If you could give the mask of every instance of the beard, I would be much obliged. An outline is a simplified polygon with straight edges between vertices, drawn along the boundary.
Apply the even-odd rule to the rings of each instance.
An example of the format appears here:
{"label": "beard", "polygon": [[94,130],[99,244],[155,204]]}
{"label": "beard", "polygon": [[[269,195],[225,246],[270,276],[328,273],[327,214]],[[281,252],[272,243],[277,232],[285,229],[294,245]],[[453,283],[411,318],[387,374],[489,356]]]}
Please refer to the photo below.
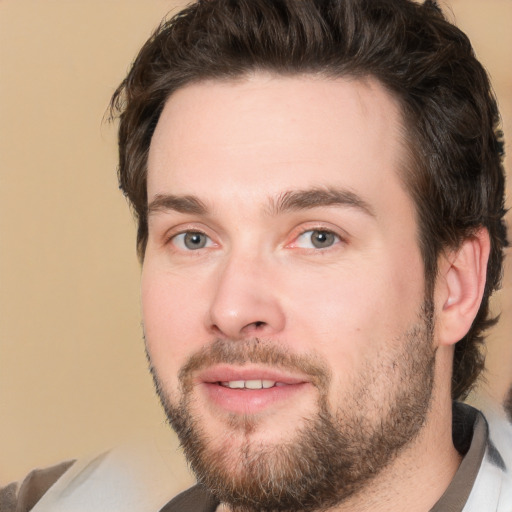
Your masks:
{"label": "beard", "polygon": [[[229,505],[234,512],[307,512],[327,510],[346,501],[361,491],[417,437],[426,420],[431,400],[434,378],[435,352],[433,345],[432,309],[426,301],[420,316],[420,321],[398,337],[386,352],[371,354],[350,390],[339,390],[344,402],[335,410],[329,405],[328,392],[334,381],[327,365],[316,355],[293,355],[269,341],[254,339],[240,341],[218,340],[191,356],[179,373],[180,390],[176,398],[168,395],[150,360],[150,367],[158,394],[171,425],[178,435],[186,457],[199,482],[221,502]],[[301,419],[299,427],[279,443],[256,442],[250,435],[258,428],[258,419],[249,415],[230,415],[224,430],[213,438],[205,432],[200,412],[196,410],[192,380],[197,371],[219,363],[242,365],[254,363],[300,372],[307,375],[318,391],[316,411]],[[243,437],[241,442],[234,443],[234,435]]]}

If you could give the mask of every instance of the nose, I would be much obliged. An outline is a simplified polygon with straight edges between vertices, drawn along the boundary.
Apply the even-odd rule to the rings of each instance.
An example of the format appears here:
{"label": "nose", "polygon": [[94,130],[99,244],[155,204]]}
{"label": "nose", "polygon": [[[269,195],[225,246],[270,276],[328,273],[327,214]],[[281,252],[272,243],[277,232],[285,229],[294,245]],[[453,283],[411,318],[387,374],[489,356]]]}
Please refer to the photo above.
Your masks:
{"label": "nose", "polygon": [[263,262],[262,258],[252,257],[231,257],[218,274],[216,278],[214,295],[211,303],[207,320],[209,330],[217,337],[235,340],[275,335],[283,330],[285,325],[285,315],[281,305],[275,279],[270,265]]}

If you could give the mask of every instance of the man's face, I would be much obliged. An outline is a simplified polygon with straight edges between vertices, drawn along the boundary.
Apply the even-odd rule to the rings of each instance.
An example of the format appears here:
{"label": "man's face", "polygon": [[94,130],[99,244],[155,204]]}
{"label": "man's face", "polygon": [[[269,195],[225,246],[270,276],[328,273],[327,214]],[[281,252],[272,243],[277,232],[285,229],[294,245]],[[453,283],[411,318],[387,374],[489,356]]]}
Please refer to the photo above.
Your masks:
{"label": "man's face", "polygon": [[[281,495],[267,506],[307,509],[306,495],[312,496],[311,510],[321,501],[332,504],[356,492],[414,438],[424,422],[431,393],[434,351],[424,294],[423,266],[418,244],[414,207],[399,177],[399,168],[406,164],[399,109],[392,97],[375,81],[255,75],[241,81],[207,82],[187,86],[173,94],[165,106],[151,143],[148,165],[149,235],[142,275],[142,304],[147,347],[160,396],[201,479],[229,491],[219,497],[262,507],[265,494]],[[316,480],[328,481],[335,491],[309,485]],[[299,488],[284,493],[288,481],[295,481]]]}

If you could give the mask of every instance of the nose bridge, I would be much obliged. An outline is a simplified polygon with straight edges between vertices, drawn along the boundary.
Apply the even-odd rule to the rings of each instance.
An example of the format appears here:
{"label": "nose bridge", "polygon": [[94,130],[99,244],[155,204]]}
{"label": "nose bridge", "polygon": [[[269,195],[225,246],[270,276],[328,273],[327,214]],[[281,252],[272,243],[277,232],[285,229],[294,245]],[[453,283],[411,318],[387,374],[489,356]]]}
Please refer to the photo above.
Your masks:
{"label": "nose bridge", "polygon": [[270,256],[266,255],[260,251],[240,248],[233,248],[218,272],[208,318],[209,327],[217,335],[233,339],[237,339],[255,336],[271,335],[283,329],[285,321],[285,317],[278,299],[278,290],[272,286],[273,275],[277,270],[276,265]]}

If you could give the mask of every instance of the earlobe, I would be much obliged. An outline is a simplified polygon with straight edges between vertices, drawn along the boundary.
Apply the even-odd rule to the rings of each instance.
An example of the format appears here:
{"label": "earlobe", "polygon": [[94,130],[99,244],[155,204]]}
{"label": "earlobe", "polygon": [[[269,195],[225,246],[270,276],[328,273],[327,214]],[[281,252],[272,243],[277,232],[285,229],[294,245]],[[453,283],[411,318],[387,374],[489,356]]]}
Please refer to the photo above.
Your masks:
{"label": "earlobe", "polygon": [[436,285],[436,298],[437,306],[436,328],[438,339],[440,345],[452,345],[459,341],[469,330],[480,306],[485,287],[487,267],[490,248],[489,234],[485,228],[480,228],[472,237],[465,240],[458,249],[451,252],[444,256],[439,263],[439,273]]}

